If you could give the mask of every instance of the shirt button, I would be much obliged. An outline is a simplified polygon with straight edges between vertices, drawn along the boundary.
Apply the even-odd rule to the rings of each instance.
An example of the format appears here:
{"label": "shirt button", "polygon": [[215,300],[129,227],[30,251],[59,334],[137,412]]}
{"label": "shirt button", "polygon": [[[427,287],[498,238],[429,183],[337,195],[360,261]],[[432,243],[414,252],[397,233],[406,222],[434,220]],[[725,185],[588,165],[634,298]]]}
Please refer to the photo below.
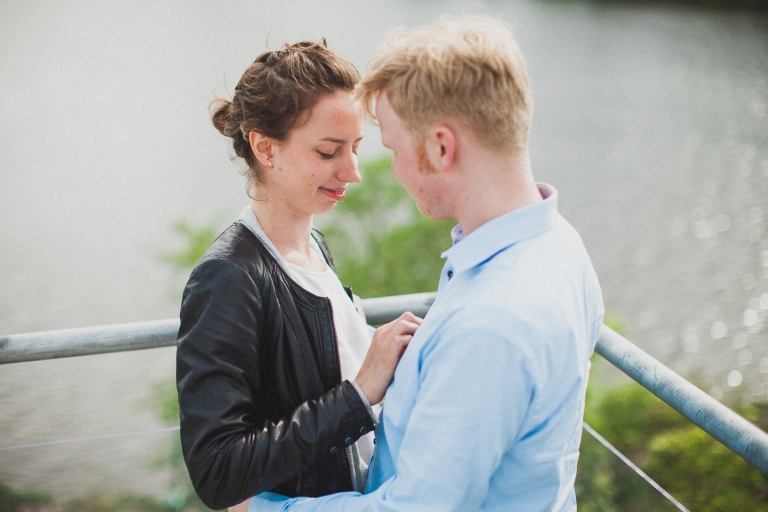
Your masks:
{"label": "shirt button", "polygon": [[361,435],[365,435],[368,431],[366,427],[362,426],[364,427],[361,427],[360,432]]}
{"label": "shirt button", "polygon": [[339,450],[338,447],[332,447],[330,451],[331,454],[335,454],[338,453]]}
{"label": "shirt button", "polygon": [[345,443],[346,445],[350,445],[354,443],[354,439],[352,437],[348,437],[347,439],[346,437]]}

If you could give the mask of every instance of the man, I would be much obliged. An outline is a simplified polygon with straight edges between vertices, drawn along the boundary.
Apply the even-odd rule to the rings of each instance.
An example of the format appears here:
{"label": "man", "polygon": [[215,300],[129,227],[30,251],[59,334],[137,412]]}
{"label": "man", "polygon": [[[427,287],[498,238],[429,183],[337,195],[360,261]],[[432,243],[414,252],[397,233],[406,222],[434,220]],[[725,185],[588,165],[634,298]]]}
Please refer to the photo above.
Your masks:
{"label": "man", "polygon": [[557,213],[557,192],[549,185],[535,183],[529,166],[528,137],[532,105],[524,58],[507,27],[486,17],[451,21],[394,35],[382,46],[358,92],[370,116],[373,102],[384,145],[393,150],[393,174],[414,198],[420,211],[433,219],[458,219],[453,248],[447,249],[436,300],[397,366],[376,431],[377,443],[364,495],[349,492],[320,498],[286,498],[266,493],[252,501],[251,511],[271,506],[281,510],[420,510],[576,511],[574,486],[590,357],[599,333],[604,310],[598,282],[578,233]]}

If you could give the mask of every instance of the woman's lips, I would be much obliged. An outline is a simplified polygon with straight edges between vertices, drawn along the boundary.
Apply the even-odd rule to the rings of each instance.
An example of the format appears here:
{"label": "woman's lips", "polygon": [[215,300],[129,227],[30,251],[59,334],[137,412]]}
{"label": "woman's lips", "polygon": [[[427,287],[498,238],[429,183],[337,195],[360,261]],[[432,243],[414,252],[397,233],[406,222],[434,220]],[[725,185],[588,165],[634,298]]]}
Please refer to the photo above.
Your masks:
{"label": "woman's lips", "polygon": [[345,195],[345,188],[341,188],[333,189],[320,187],[320,189],[329,197],[337,201],[339,201],[343,199]]}

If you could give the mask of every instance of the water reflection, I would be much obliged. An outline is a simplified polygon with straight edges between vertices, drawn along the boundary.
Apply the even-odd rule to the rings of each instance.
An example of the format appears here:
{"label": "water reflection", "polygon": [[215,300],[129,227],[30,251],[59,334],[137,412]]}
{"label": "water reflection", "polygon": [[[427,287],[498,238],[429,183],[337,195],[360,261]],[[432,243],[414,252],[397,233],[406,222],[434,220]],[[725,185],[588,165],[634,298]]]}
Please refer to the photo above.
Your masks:
{"label": "water reflection", "polygon": [[738,349],[747,346],[749,337],[747,335],[744,331],[740,331],[735,334],[733,342],[733,348]]}

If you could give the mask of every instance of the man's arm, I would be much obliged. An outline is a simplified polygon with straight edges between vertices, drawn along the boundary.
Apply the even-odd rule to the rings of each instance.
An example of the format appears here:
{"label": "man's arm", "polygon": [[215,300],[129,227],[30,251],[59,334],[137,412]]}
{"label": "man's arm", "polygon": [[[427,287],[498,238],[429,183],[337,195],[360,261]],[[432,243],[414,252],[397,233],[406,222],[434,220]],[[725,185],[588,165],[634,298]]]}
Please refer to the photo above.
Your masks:
{"label": "man's arm", "polygon": [[[492,327],[465,324],[464,329],[452,321],[453,326],[445,326],[437,339],[421,348],[422,362],[418,395],[399,451],[395,455],[396,474],[373,493],[366,495],[346,493],[313,499],[305,498],[268,502],[278,510],[302,511],[307,510],[349,511],[370,510],[378,511],[423,510],[476,510],[485,500],[491,478],[499,465],[502,457],[516,439],[532,396],[530,358],[523,355],[507,337]],[[507,318],[505,333],[514,332]],[[491,324],[486,313],[484,325]],[[268,499],[278,499],[272,494]]]}

